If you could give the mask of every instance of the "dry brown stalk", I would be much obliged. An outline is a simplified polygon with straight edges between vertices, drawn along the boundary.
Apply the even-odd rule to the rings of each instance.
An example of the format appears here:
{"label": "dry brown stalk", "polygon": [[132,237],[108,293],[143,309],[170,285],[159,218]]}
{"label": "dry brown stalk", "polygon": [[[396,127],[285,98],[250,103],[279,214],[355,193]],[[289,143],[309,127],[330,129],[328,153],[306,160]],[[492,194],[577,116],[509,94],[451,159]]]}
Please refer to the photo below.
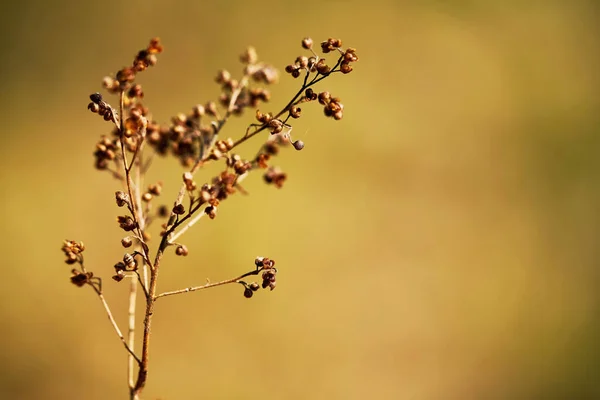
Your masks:
{"label": "dry brown stalk", "polygon": [[[158,293],[158,282],[163,256],[169,247],[175,247],[175,255],[185,256],[190,252],[186,246],[178,242],[181,236],[204,216],[214,219],[223,201],[236,192],[246,193],[240,183],[252,172],[262,169],[265,182],[281,188],[288,175],[269,163],[281,148],[290,145],[297,150],[302,150],[305,144],[300,140],[292,140],[290,120],[300,118],[302,113],[300,106],[305,103],[320,103],[326,116],[338,120],[344,115],[341,100],[325,91],[316,93],[312,87],[335,73],[346,74],[352,71],[352,64],[359,60],[353,48],[342,49],[341,40],[331,38],[321,43],[321,52],[337,54],[337,61],[331,66],[314,52],[311,38],[302,39],[302,47],[310,52],[309,56],[300,56],[284,69],[294,78],[304,76],[301,87],[279,111],[273,114],[259,111],[258,106],[270,100],[270,92],[264,87],[277,82],[278,72],[270,65],[259,61],[255,51],[251,46],[239,57],[244,66],[242,78],[235,80],[228,71],[220,71],[216,79],[223,91],[218,101],[194,106],[189,114],[177,114],[168,125],[161,125],[154,121],[150,112],[143,104],[144,91],[136,81],[136,75],[157,64],[157,56],[164,48],[156,37],[146,48],[138,52],[131,66],[119,70],[114,77],[104,77],[103,84],[108,93],[119,95],[118,112],[97,92],[90,96],[89,109],[114,125],[112,134],[102,137],[95,147],[95,165],[98,170],[106,171],[122,182],[123,189],[115,193],[116,204],[129,212],[117,217],[118,225],[128,234],[120,240],[124,248],[131,248],[115,266],[115,282],[130,278],[127,335],[123,335],[102,292],[102,280],[86,269],[83,257],[84,243],[66,240],[62,247],[67,263],[78,265],[72,271],[71,282],[79,287],[91,286],[99,298],[116,333],[128,353],[127,378],[130,399],[139,399],[148,379],[151,334],[155,303],[159,298],[236,283],[243,286],[245,297],[250,298],[260,289],[275,289],[277,271],[274,260],[257,256],[251,269],[235,278]],[[154,154],[174,157],[188,170],[183,175],[181,186],[170,209],[163,204],[153,207],[162,190],[160,181],[143,189],[144,178]],[[253,110],[256,119],[238,139],[220,138],[227,121],[233,116],[240,116],[248,109]],[[247,160],[232,151],[238,146],[263,132],[269,132],[254,158]],[[144,315],[140,355],[135,353],[136,300],[140,287],[145,298]],[[200,186],[193,180],[196,172],[210,162],[224,161],[224,170],[210,181]],[[152,261],[147,228],[155,220],[163,220],[161,236]],[[245,278],[259,275],[263,283],[245,282]]]}

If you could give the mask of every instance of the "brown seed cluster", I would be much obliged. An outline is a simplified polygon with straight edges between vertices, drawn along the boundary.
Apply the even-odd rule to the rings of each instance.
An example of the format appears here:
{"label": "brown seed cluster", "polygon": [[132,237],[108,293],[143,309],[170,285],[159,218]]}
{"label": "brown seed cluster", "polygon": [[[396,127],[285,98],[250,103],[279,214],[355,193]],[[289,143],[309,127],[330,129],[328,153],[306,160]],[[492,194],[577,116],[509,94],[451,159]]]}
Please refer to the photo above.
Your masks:
{"label": "brown seed cluster", "polygon": [[[102,84],[109,93],[119,94],[118,107],[112,107],[98,92],[90,95],[89,109],[114,125],[111,134],[102,137],[96,145],[94,153],[96,169],[109,171],[124,183],[127,189],[115,192],[115,200],[118,207],[125,207],[129,214],[116,216],[119,227],[130,234],[120,239],[123,248],[134,247],[115,266],[114,280],[121,281],[128,275],[138,274],[137,256],[147,260],[150,236],[145,230],[156,217],[165,218],[162,234],[182,233],[180,225],[189,220],[189,228],[202,214],[214,219],[222,201],[238,191],[246,193],[240,182],[252,169],[264,169],[263,180],[280,189],[288,177],[278,166],[269,165],[280,148],[291,145],[296,150],[301,150],[306,146],[302,140],[292,140],[292,123],[306,114],[305,103],[320,103],[325,115],[336,120],[342,119],[344,107],[339,97],[332,96],[328,91],[316,91],[315,85],[335,73],[347,74],[353,70],[353,63],[359,60],[354,48],[342,49],[342,40],[330,38],[320,43],[321,53],[338,55],[337,59],[326,60],[315,52],[313,39],[305,37],[300,44],[309,54],[297,56],[284,70],[294,78],[303,77],[301,88],[278,112],[259,111],[271,100],[271,93],[266,87],[278,81],[278,72],[274,67],[259,60],[256,50],[249,46],[239,58],[243,65],[242,74],[238,77],[226,70],[219,71],[214,79],[220,87],[220,95],[214,100],[193,106],[189,112],[176,114],[166,125],[157,123],[143,103],[145,95],[144,89],[136,80],[137,74],[156,64],[158,55],[163,49],[159,39],[152,39],[147,47],[136,54],[131,65],[121,69],[112,77],[104,77]],[[191,170],[182,174],[182,191],[173,208],[161,205],[154,209],[153,199],[162,193],[162,182],[149,185],[145,191],[140,187],[155,153],[174,157]],[[66,240],[62,246],[68,264],[78,263],[81,268],[72,270],[71,281],[78,286],[90,284],[101,294],[101,280],[85,269],[83,263],[84,244]],[[252,282],[248,283],[235,279],[231,281],[243,284],[245,297],[250,298],[260,288],[273,290],[276,286],[276,270],[274,260],[259,256],[255,261],[256,269],[242,276],[261,275],[262,283]],[[254,114],[256,122],[250,124],[239,139],[222,138],[221,130],[231,116],[240,116],[247,109]],[[203,185],[196,183],[194,175],[198,168],[215,161],[224,162],[224,170]],[[235,150],[237,146],[263,132],[265,141],[254,158],[244,158]],[[187,256],[190,252],[185,245],[173,242],[179,235],[161,240],[161,246],[173,245],[177,256]],[[187,196],[189,203],[181,196]]]}
{"label": "brown seed cluster", "polygon": [[[117,72],[115,78],[105,77],[103,81],[104,86],[110,93],[118,93],[119,91],[132,89],[137,73],[144,71],[149,67],[157,64],[157,55],[164,50],[159,38],[153,38],[145,49],[139,51],[136,55],[131,66],[123,68]],[[141,86],[132,91],[141,93]]]}
{"label": "brown seed cluster", "polygon": [[103,117],[105,121],[113,121],[116,113],[110,105],[104,101],[102,95],[97,92],[90,95],[91,102],[88,104],[88,108],[91,112],[96,113]]}
{"label": "brown seed cluster", "polygon": [[65,240],[61,249],[66,257],[65,263],[69,264],[73,264],[78,262],[81,263],[82,261],[82,254],[85,249],[83,242],[78,242],[70,240]]}
{"label": "brown seed cluster", "polygon": [[195,105],[189,113],[181,113],[172,118],[170,126],[162,126],[153,121],[148,122],[147,131],[148,143],[161,155],[173,154],[180,160],[181,164],[188,167],[194,164],[197,160],[205,155],[205,151],[210,150],[209,159],[216,160],[220,158],[233,147],[233,140],[223,141],[218,141],[214,147],[210,148],[222,125],[229,115],[241,115],[246,108],[255,108],[261,103],[268,102],[271,96],[268,90],[260,86],[252,86],[249,81],[255,84],[264,85],[269,85],[276,82],[278,78],[278,71],[270,65],[258,61],[258,57],[254,48],[249,48],[239,57],[244,65],[243,76],[241,80],[235,79],[228,70],[220,70],[214,80],[222,87],[218,102],[210,101],[204,104]]}
{"label": "brown seed cluster", "polygon": [[127,272],[134,272],[138,270],[137,260],[136,262],[135,258],[137,252],[133,254],[127,253],[124,254],[122,261],[117,262],[114,266],[115,272],[116,274],[111,278],[119,283],[127,274]]}
{"label": "brown seed cluster", "polygon": [[85,248],[84,243],[71,240],[64,240],[61,249],[66,257],[65,263],[72,264],[78,263],[80,268],[72,268],[70,280],[76,286],[81,287],[87,284],[91,285],[99,292],[101,292],[101,280],[99,277],[95,277],[93,273],[88,271],[84,268],[83,255]]}
{"label": "brown seed cluster", "polygon": [[94,283],[94,280],[100,278],[94,278],[94,276],[92,272],[83,272],[76,269],[72,269],[71,271],[72,275],[70,279],[73,284],[79,287],[81,287],[85,285],[86,284],[90,284]]}
{"label": "brown seed cluster", "polygon": [[119,216],[117,217],[117,221],[119,225],[119,227],[125,231],[132,231],[136,229],[137,228],[137,224],[131,216],[125,215],[123,216]]}
{"label": "brown seed cluster", "polygon": [[273,184],[278,188],[282,188],[283,184],[287,178],[287,174],[278,167],[269,167],[263,176],[264,181],[268,184]]}
{"label": "brown seed cluster", "polygon": [[263,270],[262,277],[263,281],[261,287],[265,288],[269,287],[272,291],[276,286],[276,276],[277,270],[274,266],[276,261],[265,257],[257,257],[255,261],[255,265],[259,268]]}
{"label": "brown seed cluster", "polygon": [[246,283],[245,281],[240,281],[238,282],[244,286],[244,291],[243,293],[244,297],[249,298],[253,297],[254,293],[262,287],[264,289],[268,288],[272,291],[276,286],[276,276],[277,270],[274,266],[276,261],[265,257],[257,257],[255,260],[256,271],[245,274],[245,276],[251,274],[255,275],[261,272],[262,284],[258,284],[257,282]]}

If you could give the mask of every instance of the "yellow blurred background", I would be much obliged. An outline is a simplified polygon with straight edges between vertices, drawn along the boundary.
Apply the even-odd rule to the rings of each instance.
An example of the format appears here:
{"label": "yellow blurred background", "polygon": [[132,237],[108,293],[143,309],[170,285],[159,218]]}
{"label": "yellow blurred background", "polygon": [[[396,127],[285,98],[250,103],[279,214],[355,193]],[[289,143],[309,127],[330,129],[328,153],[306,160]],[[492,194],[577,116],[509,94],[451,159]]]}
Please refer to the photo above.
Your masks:
{"label": "yellow blurred background", "polygon": [[[0,399],[126,399],[126,355],[92,290],[73,287],[60,248],[63,238],[85,241],[87,268],[104,277],[106,295],[124,329],[128,285],[111,281],[112,265],[122,257],[114,193],[119,183],[93,169],[92,151],[99,136],[111,128],[86,110],[89,94],[100,89],[101,78],[128,64],[152,36],[160,36],[165,47],[156,67],[140,75],[148,105],[159,122],[218,96],[220,90],[213,80],[219,68],[239,73],[238,55],[251,43],[261,58],[282,69],[302,53],[300,39],[310,34],[317,42],[334,35],[356,49],[360,59],[351,75],[331,77],[319,87],[341,97],[346,113],[340,122],[324,118],[320,106],[306,107],[293,132],[307,144],[303,152],[285,151],[275,160],[290,176],[282,191],[264,185],[258,173],[244,182],[250,196],[236,195],[223,204],[215,221],[204,219],[181,239],[192,251],[186,259],[168,255],[161,273],[160,292],[227,278],[250,269],[257,254],[274,258],[279,268],[277,289],[246,300],[237,284],[159,300],[155,313],[149,382],[143,398],[151,399],[600,399],[599,303],[600,159],[599,33],[596,1],[320,1],[288,2],[24,1],[0,5],[2,41],[0,115],[4,140],[0,150],[3,275],[0,285]],[[157,160],[150,178],[167,181],[161,200],[172,202],[183,170],[175,160]],[[283,73],[268,110],[283,106],[300,83]],[[227,126],[223,134],[238,137],[253,117],[249,113]],[[240,153],[251,157],[260,140],[251,141]],[[213,170],[198,174],[198,181],[208,180]]]}

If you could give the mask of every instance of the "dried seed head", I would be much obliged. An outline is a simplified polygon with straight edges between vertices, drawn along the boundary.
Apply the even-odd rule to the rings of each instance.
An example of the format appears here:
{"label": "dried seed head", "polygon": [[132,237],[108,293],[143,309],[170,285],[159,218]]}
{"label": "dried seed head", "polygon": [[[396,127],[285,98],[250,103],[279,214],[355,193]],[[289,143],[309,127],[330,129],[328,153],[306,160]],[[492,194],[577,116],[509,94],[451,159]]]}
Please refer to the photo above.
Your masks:
{"label": "dried seed head", "polygon": [[356,49],[354,48],[348,48],[344,53],[344,61],[347,62],[355,62],[359,60],[358,56],[356,54]]}
{"label": "dried seed head", "polygon": [[95,113],[99,113],[100,109],[100,106],[97,104],[93,102],[92,102],[88,104],[88,108],[91,112]]}
{"label": "dried seed head", "polygon": [[253,296],[254,292],[250,287],[246,286],[245,285],[244,293],[244,297],[249,298],[251,298]]}
{"label": "dried seed head", "polygon": [[288,176],[277,167],[270,166],[264,174],[263,178],[267,184],[274,184],[278,188],[282,188],[283,184],[287,177]]}
{"label": "dried seed head", "polygon": [[129,236],[127,236],[123,238],[122,237],[121,242],[122,246],[125,248],[131,247],[131,246],[133,242],[132,238]]}
{"label": "dried seed head", "polygon": [[72,275],[70,279],[73,284],[79,287],[81,287],[88,283],[93,276],[94,275],[90,272],[85,273],[77,270],[78,269],[74,269],[71,271]]}
{"label": "dried seed head", "polygon": [[295,63],[300,69],[305,69],[308,65],[308,57],[304,56],[300,56],[296,58]]}
{"label": "dried seed head", "polygon": [[102,95],[99,93],[97,92],[90,95],[90,99],[93,103],[98,104],[100,104],[103,100]]}
{"label": "dried seed head", "polygon": [[178,204],[177,204],[173,207],[172,211],[174,214],[181,215],[185,213],[185,207],[180,203]]}
{"label": "dried seed head", "polygon": [[263,114],[260,110],[256,110],[256,114],[255,115],[258,122],[265,123],[269,123],[272,119],[273,117],[271,113],[269,113]]}
{"label": "dried seed head", "polygon": [[162,188],[162,182],[158,182],[154,184],[150,184],[148,187],[148,193],[149,193],[155,196],[159,196],[161,194]]}
{"label": "dried seed head", "polygon": [[341,47],[342,43],[343,42],[339,39],[329,38],[328,40],[321,43],[321,48],[323,53],[328,53],[335,50],[340,47]]}
{"label": "dried seed head", "polygon": [[312,101],[316,100],[318,95],[314,92],[312,88],[308,88],[305,92],[305,98],[308,100]]}
{"label": "dried seed head", "polygon": [[240,57],[240,61],[245,64],[256,64],[258,60],[258,58],[257,53],[255,48],[251,46],[250,45]]}
{"label": "dried seed head", "polygon": [[213,219],[216,217],[217,207],[212,205],[206,207],[204,212],[212,219]]}
{"label": "dried seed head", "polygon": [[123,257],[123,262],[125,265],[127,270],[135,270],[136,268],[136,264],[137,264],[135,259],[131,254],[127,253],[125,253]]}
{"label": "dried seed head", "polygon": [[145,202],[149,202],[151,201],[153,197],[151,193],[147,192],[142,195],[142,200]]}
{"label": "dried seed head", "polygon": [[307,50],[312,49],[313,44],[313,40],[309,37],[305,37],[302,41],[302,47]]}
{"label": "dried seed head", "polygon": [[253,282],[248,286],[252,291],[256,291],[259,290],[260,286],[258,283],[254,282]]}
{"label": "dried seed head", "polygon": [[301,108],[297,106],[292,106],[290,109],[289,113],[292,118],[296,119],[300,117],[301,115]]}
{"label": "dried seed head", "polygon": [[205,110],[208,115],[215,116],[217,115],[217,107],[216,103],[211,101],[212,102],[208,102],[205,106]]}
{"label": "dried seed head", "polygon": [[129,216],[118,216],[117,219],[118,225],[119,223],[120,228],[126,231],[131,231],[137,228],[137,225],[133,219]]}
{"label": "dried seed head", "polygon": [[325,91],[324,92],[320,92],[318,95],[318,99],[319,103],[324,105],[328,103],[331,99],[331,96],[329,92]]}
{"label": "dried seed head", "polygon": [[292,143],[292,144],[296,151],[297,150],[302,150],[304,147],[304,142],[300,140],[297,140]]}
{"label": "dried seed head", "polygon": [[167,206],[163,204],[158,207],[157,213],[158,217],[163,218],[165,218],[169,216],[169,211]]}
{"label": "dried seed head", "polygon": [[127,94],[129,98],[140,98],[140,99],[144,97],[144,92],[143,94],[142,86],[139,84],[134,84],[129,90]]}
{"label": "dried seed head", "polygon": [[331,69],[326,63],[324,57],[317,62],[315,66],[317,70],[320,74],[324,75],[328,74],[331,70]]}
{"label": "dried seed head", "polygon": [[117,202],[118,207],[122,207],[129,204],[129,196],[125,193],[122,191],[116,191],[115,194],[116,204]]}
{"label": "dried seed head", "polygon": [[192,191],[196,189],[196,184],[193,180],[193,174],[190,172],[188,171],[183,174],[183,180],[186,186],[186,188],[188,191]]}
{"label": "dried seed head", "polygon": [[199,105],[195,105],[192,109],[192,114],[195,118],[199,118],[203,116],[206,113],[205,108],[203,105],[197,104]]}
{"label": "dried seed head", "polygon": [[155,37],[153,38],[152,38],[149,45],[147,49],[150,54],[157,54],[162,52],[163,51],[163,47],[161,43],[160,44],[160,39],[159,37]]}
{"label": "dried seed head", "polygon": [[178,245],[175,251],[175,254],[179,256],[186,256],[190,253],[185,245]]}
{"label": "dried seed head", "polygon": [[115,274],[117,275],[112,276],[112,279],[116,281],[117,282],[119,282],[123,280],[125,276],[125,272],[122,270],[119,271]]}
{"label": "dried seed head", "polygon": [[344,74],[350,73],[353,69],[349,62],[342,62],[340,66],[340,71]]}

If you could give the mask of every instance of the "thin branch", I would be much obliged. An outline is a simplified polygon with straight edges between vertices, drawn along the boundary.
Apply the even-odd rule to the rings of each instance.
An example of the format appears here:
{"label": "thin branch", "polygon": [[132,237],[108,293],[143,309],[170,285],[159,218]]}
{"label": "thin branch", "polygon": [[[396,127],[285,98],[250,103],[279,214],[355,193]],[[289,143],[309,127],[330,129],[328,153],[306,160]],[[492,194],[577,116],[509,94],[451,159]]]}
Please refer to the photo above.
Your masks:
{"label": "thin branch", "polygon": [[113,316],[109,306],[104,297],[101,291],[95,286],[91,285],[94,289],[102,303],[104,307],[109,319],[115,331],[119,338],[122,342],[125,348],[140,366],[141,361],[127,343]]}
{"label": "thin branch", "polygon": [[253,270],[234,278],[213,283],[206,283],[205,285],[190,287],[172,291],[164,292],[154,296],[154,300],[158,299],[158,298],[172,295],[186,293],[201,290],[224,285],[234,283],[238,283],[242,279],[248,276],[254,275],[258,275],[262,270],[262,268],[258,268],[260,269]]}

